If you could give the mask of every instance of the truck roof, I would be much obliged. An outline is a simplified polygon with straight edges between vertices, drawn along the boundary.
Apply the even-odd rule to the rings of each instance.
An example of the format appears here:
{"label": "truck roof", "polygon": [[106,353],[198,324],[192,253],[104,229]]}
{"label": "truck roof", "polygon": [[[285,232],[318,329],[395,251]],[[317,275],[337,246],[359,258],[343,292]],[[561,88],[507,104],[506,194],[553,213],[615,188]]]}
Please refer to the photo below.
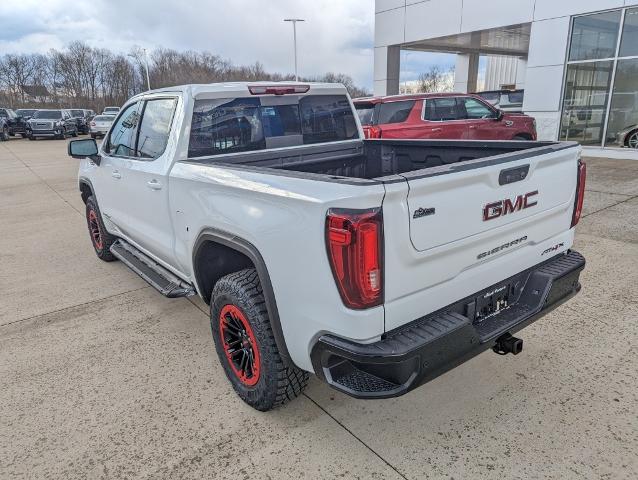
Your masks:
{"label": "truck roof", "polygon": [[460,96],[473,97],[477,95],[457,92],[444,92],[440,93],[429,93],[407,94],[380,96],[362,97],[353,99],[353,103],[358,104],[364,103],[371,104],[386,103],[398,101],[413,100],[417,100],[431,98],[436,98],[452,96],[456,97]]}
{"label": "truck roof", "polygon": [[322,90],[322,94],[335,93],[343,94],[347,91],[341,83],[300,82],[290,81],[282,81],[278,82],[270,81],[259,81],[251,82],[243,81],[241,82],[230,82],[203,84],[189,84],[167,87],[148,91],[138,94],[134,98],[145,95],[157,93],[180,93],[194,97],[198,97],[206,94],[214,97],[243,96],[250,96],[251,94],[248,89],[249,86],[310,86],[308,93],[315,91]]}

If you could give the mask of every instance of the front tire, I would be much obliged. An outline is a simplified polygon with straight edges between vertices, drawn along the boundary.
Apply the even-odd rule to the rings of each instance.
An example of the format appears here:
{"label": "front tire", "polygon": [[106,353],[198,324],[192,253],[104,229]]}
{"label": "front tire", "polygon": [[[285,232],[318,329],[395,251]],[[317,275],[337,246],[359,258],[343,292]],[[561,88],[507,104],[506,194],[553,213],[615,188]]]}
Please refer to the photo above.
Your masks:
{"label": "front tire", "polygon": [[72,132],[71,136],[75,138],[76,137],[78,137],[78,130],[76,129]]}
{"label": "front tire", "polygon": [[96,254],[100,259],[106,262],[110,262],[117,259],[110,251],[111,246],[118,238],[108,233],[102,220],[101,214],[94,196],[90,196],[87,200],[86,205],[86,214],[87,224],[92,244]]}
{"label": "front tire", "polygon": [[626,145],[629,148],[638,149],[638,130],[632,132],[627,136]]}
{"label": "front tire", "polygon": [[8,141],[9,139],[9,132],[8,127],[4,126],[0,132],[0,141]]}
{"label": "front tire", "polygon": [[260,411],[267,411],[284,404],[300,395],[307,385],[309,374],[294,366],[287,366],[280,355],[275,341],[258,275],[254,267],[227,275],[217,282],[212,292],[211,309],[211,327],[217,353],[226,375],[235,391],[244,402]]}

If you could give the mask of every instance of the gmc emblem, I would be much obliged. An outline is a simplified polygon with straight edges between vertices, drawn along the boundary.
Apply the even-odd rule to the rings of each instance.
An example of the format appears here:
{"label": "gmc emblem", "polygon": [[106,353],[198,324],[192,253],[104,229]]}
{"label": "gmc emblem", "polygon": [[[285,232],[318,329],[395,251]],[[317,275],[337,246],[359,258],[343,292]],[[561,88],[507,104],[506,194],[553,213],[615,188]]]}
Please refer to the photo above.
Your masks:
{"label": "gmc emblem", "polygon": [[521,195],[518,195],[514,201],[508,199],[510,198],[490,203],[484,206],[483,211],[483,220],[486,221],[490,220],[525,209],[535,206],[539,202],[535,201],[530,201],[530,199],[538,194],[538,190]]}

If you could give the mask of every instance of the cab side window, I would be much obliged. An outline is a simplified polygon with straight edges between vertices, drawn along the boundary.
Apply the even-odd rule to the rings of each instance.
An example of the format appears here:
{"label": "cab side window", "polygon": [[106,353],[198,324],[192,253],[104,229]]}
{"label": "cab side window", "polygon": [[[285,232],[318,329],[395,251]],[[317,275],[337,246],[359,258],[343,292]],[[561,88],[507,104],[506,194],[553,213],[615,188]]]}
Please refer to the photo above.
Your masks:
{"label": "cab side window", "polygon": [[481,102],[473,98],[459,98],[460,109],[466,119],[482,119],[495,118],[497,114],[491,109]]}
{"label": "cab side window", "polygon": [[130,105],[122,112],[116,121],[111,130],[106,147],[106,151],[111,155],[116,156],[122,156],[131,157],[136,155],[135,146],[137,129],[139,121],[138,102]]}
{"label": "cab side window", "polygon": [[137,144],[137,155],[145,159],[155,159],[162,155],[167,145],[171,124],[176,104],[176,99],[172,98],[161,98],[146,101],[141,119]]}

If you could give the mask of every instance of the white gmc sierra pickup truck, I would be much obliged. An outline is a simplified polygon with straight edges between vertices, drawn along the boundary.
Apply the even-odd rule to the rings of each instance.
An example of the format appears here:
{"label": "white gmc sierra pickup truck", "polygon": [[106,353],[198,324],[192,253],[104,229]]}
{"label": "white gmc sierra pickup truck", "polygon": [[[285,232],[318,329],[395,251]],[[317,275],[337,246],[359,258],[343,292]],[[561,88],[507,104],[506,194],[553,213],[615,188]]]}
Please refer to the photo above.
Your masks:
{"label": "white gmc sierra pickup truck", "polygon": [[490,348],[501,354],[521,352],[523,342],[512,335],[578,292],[585,258],[571,249],[582,206],[586,167],[580,160],[580,148],[576,143],[377,140],[364,140],[358,118],[343,85],[329,84],[229,83],[175,87],[140,94],[125,103],[100,147],[91,139],[69,142],[69,155],[80,159],[79,186],[85,205],[89,232],[97,256],[104,261],[119,259],[163,294],[171,298],[198,294],[210,307],[212,333],[219,359],[234,389],[242,399],[258,410],[269,410],[301,394],[311,371],[337,390],[359,398],[383,398],[401,395]]}

